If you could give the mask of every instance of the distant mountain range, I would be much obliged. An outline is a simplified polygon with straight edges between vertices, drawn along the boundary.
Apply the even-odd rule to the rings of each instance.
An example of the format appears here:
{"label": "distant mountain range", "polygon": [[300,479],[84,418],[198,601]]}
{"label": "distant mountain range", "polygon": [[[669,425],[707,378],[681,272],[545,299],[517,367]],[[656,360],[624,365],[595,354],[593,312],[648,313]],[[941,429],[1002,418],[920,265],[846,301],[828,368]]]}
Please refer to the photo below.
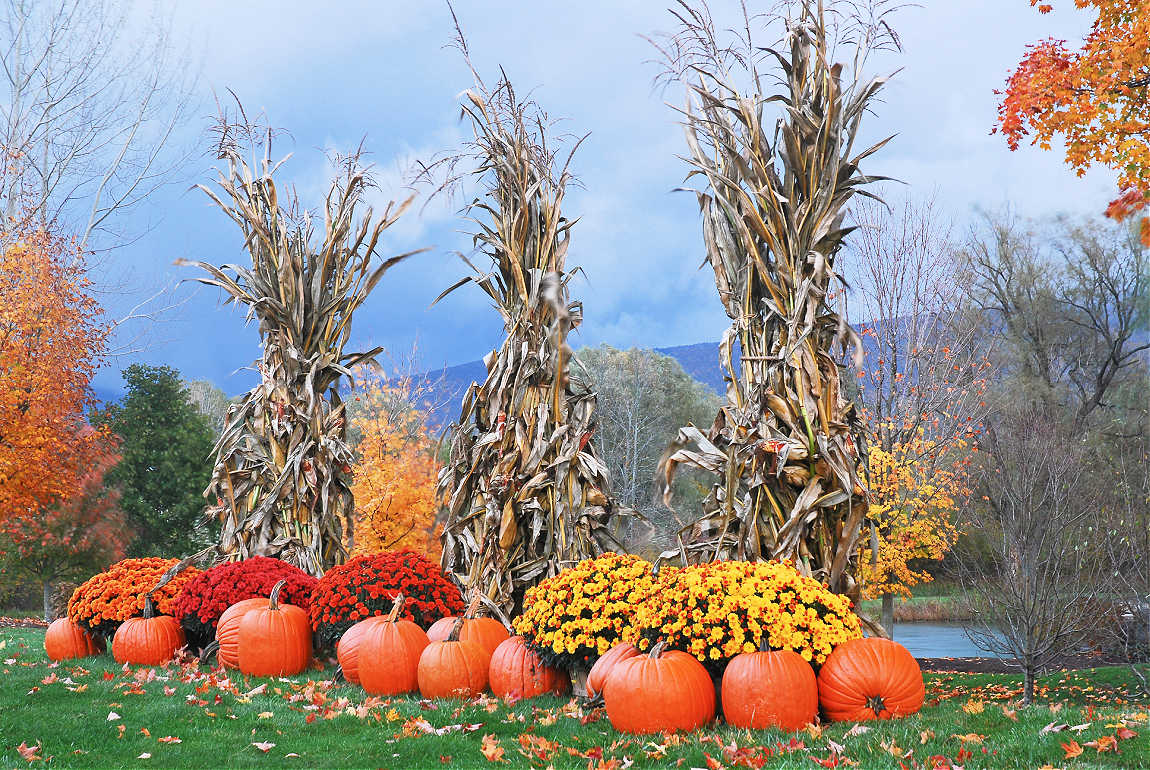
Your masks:
{"label": "distant mountain range", "polygon": [[[428,377],[434,384],[430,397],[434,424],[445,425],[457,419],[462,398],[472,382],[483,382],[488,374],[482,359],[426,373]],[[719,344],[714,342],[705,342],[688,345],[654,348],[655,352],[674,358],[691,377],[709,387],[722,396],[726,391],[719,362]]]}

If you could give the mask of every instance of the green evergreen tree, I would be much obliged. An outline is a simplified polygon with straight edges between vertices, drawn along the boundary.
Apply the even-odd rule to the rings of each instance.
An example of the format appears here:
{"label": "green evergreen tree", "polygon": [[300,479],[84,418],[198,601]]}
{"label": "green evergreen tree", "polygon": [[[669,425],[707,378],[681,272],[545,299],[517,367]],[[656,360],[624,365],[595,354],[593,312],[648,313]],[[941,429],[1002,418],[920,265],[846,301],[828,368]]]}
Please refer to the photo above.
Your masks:
{"label": "green evergreen tree", "polygon": [[125,398],[94,416],[93,422],[108,427],[119,436],[121,461],[107,476],[108,482],[119,487],[122,493],[121,506],[135,535],[128,548],[128,556],[184,556],[216,540],[218,526],[202,521],[204,502],[202,493],[208,484],[213,464],[214,433],[211,418],[199,412],[189,399],[188,389],[174,368],[134,364],[122,372],[128,392]]}

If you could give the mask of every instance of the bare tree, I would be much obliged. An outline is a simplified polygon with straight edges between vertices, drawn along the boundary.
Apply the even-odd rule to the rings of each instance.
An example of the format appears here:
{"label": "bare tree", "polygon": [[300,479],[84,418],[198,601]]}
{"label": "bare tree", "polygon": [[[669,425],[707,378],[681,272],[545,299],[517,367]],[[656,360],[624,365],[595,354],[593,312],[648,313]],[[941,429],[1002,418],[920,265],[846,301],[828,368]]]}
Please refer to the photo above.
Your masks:
{"label": "bare tree", "polygon": [[168,153],[175,128],[187,117],[191,82],[187,76],[188,68],[175,59],[166,23],[158,17],[143,25],[130,0],[5,0],[0,25],[0,63],[8,96],[0,101],[0,139],[7,157],[0,175],[0,190],[8,216],[24,205],[45,222],[64,222],[86,249],[97,234],[109,234],[116,216],[130,210],[170,179],[185,158]]}
{"label": "bare tree", "polygon": [[[871,441],[912,472],[920,483],[912,486],[884,484],[871,468],[871,493],[880,494],[869,522],[872,572],[877,569],[879,552],[892,534],[892,523],[930,514],[920,492],[933,486],[951,495],[930,481],[941,473],[953,474],[974,428],[986,415],[985,393],[988,371],[988,343],[970,317],[960,311],[965,296],[959,280],[960,267],[950,225],[939,215],[932,197],[918,202],[908,197],[894,208],[868,201],[856,207],[855,218],[859,226],[853,237],[848,272],[854,276],[851,299],[867,349],[866,363],[858,384]],[[882,626],[893,632],[893,593],[882,593]],[[913,502],[904,494],[912,490],[916,493]]]}
{"label": "bare tree", "polygon": [[996,418],[985,433],[981,445],[984,462],[976,474],[981,502],[968,508],[968,525],[984,536],[987,550],[978,559],[960,559],[962,584],[974,611],[974,625],[967,630],[973,642],[983,650],[1013,659],[1024,675],[1023,699],[1028,706],[1033,701],[1036,676],[1061,655],[1071,651],[1097,622],[1096,596],[1101,561],[1089,546],[1087,528],[1092,522],[1100,501],[1089,492],[1086,443],[1040,406],[1033,405]]}

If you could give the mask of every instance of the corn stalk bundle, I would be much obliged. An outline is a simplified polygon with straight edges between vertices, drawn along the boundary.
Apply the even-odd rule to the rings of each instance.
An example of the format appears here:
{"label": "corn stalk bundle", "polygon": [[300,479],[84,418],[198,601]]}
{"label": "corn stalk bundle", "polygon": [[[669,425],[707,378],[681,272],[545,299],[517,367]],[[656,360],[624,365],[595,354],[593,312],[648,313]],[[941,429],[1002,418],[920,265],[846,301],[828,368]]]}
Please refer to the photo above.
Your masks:
{"label": "corn stalk bundle", "polygon": [[[339,170],[324,204],[321,236],[316,237],[314,214],[301,210],[294,195],[282,195],[272,177],[281,163],[270,159],[271,132],[262,139],[255,127],[224,124],[221,130],[219,192],[199,186],[241,230],[252,265],[190,263],[209,274],[198,281],[224,290],[228,302],[247,306],[247,319],[258,318],[263,353],[257,365],[262,381],[229,409],[226,426],[216,446],[217,460],[206,496],[211,502],[206,513],[222,521],[219,551],[225,558],[240,559],[258,555],[279,557],[316,576],[344,559],[355,512],[349,479],[353,453],[346,440],[346,418],[338,387],[354,366],[372,363],[380,348],[358,353],[345,353],[354,313],[389,268],[410,254],[379,261],[374,254],[382,233],[397,220],[409,203],[390,204],[378,219],[369,208],[359,217],[356,211],[372,181],[358,154],[336,159]],[[236,135],[246,138],[242,151]]]}
{"label": "corn stalk bundle", "polygon": [[614,510],[607,493],[607,470],[593,446],[595,395],[568,378],[571,354],[566,335],[582,321],[582,305],[570,299],[569,283],[573,273],[564,266],[573,222],[562,216],[561,207],[569,177],[570,153],[561,167],[546,141],[545,117],[519,101],[505,77],[492,92],[477,78],[477,87],[467,92],[463,110],[475,129],[467,151],[451,161],[466,160],[475,167],[454,179],[475,179],[485,192],[466,208],[477,250],[491,259],[491,270],[481,270],[465,259],[474,272],[447,289],[437,300],[467,283],[474,283],[489,296],[503,318],[507,336],[499,350],[486,355],[487,380],[472,384],[465,395],[459,421],[453,425],[449,461],[439,474],[439,491],[448,508],[443,533],[442,565],[464,586],[513,616],[527,587],[577,561],[617,545],[607,527]]}
{"label": "corn stalk bundle", "polygon": [[[751,45],[750,24],[742,51],[717,45],[708,13],[682,6],[683,34],[674,39],[673,59],[688,93],[683,121],[693,176],[706,182],[698,194],[706,251],[721,302],[731,322],[721,341],[720,354],[727,381],[727,399],[706,435],[694,426],[683,427],[661,463],[667,498],[678,465],[700,468],[717,475],[699,519],[679,533],[680,547],[663,555],[689,560],[785,558],[842,593],[857,593],[850,563],[867,509],[868,492],[863,474],[864,428],[854,405],[844,396],[835,349],[844,354],[853,345],[856,365],[861,364],[861,344],[845,318],[844,284],[835,271],[837,254],[851,228],[843,223],[853,195],[873,196],[861,187],[880,178],[861,174],[858,164],[886,142],[856,153],[854,145],[861,119],[884,78],[844,81],[842,65],[830,63],[827,27],[821,1],[800,0],[795,13],[781,17],[787,33],[777,49]],[[856,76],[877,28],[857,26]],[[759,75],[760,53],[778,66],[774,80]],[[765,112],[776,104],[781,114],[775,122]],[[736,81],[731,68],[737,68],[750,92]]]}

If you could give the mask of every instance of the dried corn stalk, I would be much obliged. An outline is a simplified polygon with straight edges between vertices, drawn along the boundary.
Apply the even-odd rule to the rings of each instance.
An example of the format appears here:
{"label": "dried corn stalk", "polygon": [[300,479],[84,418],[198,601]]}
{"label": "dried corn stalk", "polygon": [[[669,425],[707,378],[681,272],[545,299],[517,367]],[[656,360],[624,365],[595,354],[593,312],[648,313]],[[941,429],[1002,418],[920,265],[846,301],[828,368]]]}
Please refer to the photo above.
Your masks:
{"label": "dried corn stalk", "polygon": [[226,558],[240,559],[258,555],[279,557],[316,576],[343,560],[354,509],[349,477],[353,454],[346,441],[346,419],[338,387],[354,366],[371,363],[381,349],[345,354],[353,314],[388,269],[410,254],[379,261],[374,253],[382,233],[398,219],[410,201],[388,205],[382,216],[374,219],[370,208],[356,217],[357,208],[372,182],[357,153],[337,160],[339,171],[325,202],[320,237],[316,237],[313,213],[301,210],[294,195],[283,195],[272,178],[280,163],[270,158],[271,135],[246,124],[223,123],[220,130],[219,158],[225,162],[217,182],[221,194],[200,186],[242,230],[252,266],[191,263],[209,274],[198,281],[224,290],[230,302],[248,306],[247,319],[258,318],[263,354],[257,365],[262,381],[228,412],[226,427],[216,447],[217,461],[206,497],[215,503],[207,511],[222,521],[219,550]]}
{"label": "dried corn stalk", "polygon": [[480,594],[513,616],[526,588],[581,559],[617,545],[607,528],[614,508],[607,494],[607,470],[593,449],[595,396],[568,379],[571,352],[566,335],[581,322],[582,304],[570,300],[568,286],[572,273],[564,265],[573,223],[561,214],[571,155],[561,167],[553,150],[547,146],[546,118],[529,103],[520,103],[506,78],[491,92],[478,80],[462,109],[475,130],[467,151],[449,159],[452,167],[464,160],[475,167],[451,178],[457,182],[471,176],[483,189],[483,195],[468,206],[477,249],[492,261],[491,271],[476,271],[447,289],[440,298],[469,282],[477,284],[492,300],[504,320],[507,337],[499,350],[486,355],[487,379],[471,385],[464,398],[460,419],[452,428],[450,459],[439,475],[439,489],[448,509],[443,534],[443,565],[469,590]]}
{"label": "dried corn stalk", "polygon": [[[844,225],[847,204],[854,195],[874,196],[859,188],[879,178],[861,174],[858,163],[881,147],[885,141],[856,154],[854,144],[862,115],[885,79],[858,80],[868,50],[897,42],[881,20],[834,16],[843,26],[828,31],[822,1],[795,0],[777,20],[785,26],[784,44],[777,49],[755,47],[748,18],[746,37],[736,46],[719,46],[707,11],[681,7],[682,31],[663,49],[687,91],[684,124],[693,176],[706,181],[699,195],[707,255],[724,309],[732,322],[721,341],[721,362],[727,375],[727,400],[706,435],[692,425],[682,429],[662,463],[666,492],[679,464],[705,469],[719,476],[703,505],[702,518],[680,532],[680,549],[663,555],[688,560],[791,558],[801,570],[828,583],[832,590],[857,595],[851,562],[867,508],[868,495],[859,456],[866,446],[858,413],[843,393],[833,348],[853,343],[856,360],[861,356],[861,343],[846,322],[842,282],[835,271],[836,257],[850,228]],[[850,80],[843,80],[843,66],[829,61],[828,35],[840,42],[848,31],[856,50]],[[762,77],[758,69],[765,61],[775,65],[772,77]],[[766,114],[776,104],[781,115]]]}

